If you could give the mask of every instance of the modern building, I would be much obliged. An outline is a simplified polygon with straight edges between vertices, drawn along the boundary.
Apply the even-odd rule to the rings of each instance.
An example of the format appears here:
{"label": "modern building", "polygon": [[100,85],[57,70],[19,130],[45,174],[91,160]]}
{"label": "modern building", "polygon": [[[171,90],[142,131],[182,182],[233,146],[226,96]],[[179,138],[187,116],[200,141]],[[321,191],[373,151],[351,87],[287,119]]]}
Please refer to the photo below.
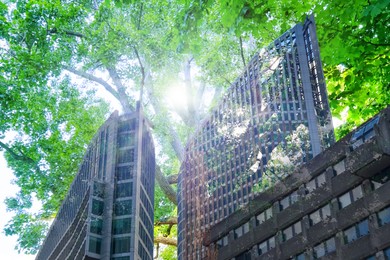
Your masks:
{"label": "modern building", "polygon": [[117,112],[111,115],[95,136],[89,146],[79,170],[39,252],[36,259],[40,260],[87,259],[110,259],[114,260],[153,259],[153,226],[155,159],[154,146],[147,122],[139,107],[136,112],[119,116]]}
{"label": "modern building", "polygon": [[[279,169],[269,162],[277,157],[276,153],[284,151],[283,158],[293,164],[310,160],[334,142],[333,130],[314,23],[312,16],[302,24],[297,25],[285,33],[267,48],[263,49],[253,57],[243,73],[232,85],[221,102],[201,125],[187,145],[185,158],[182,164],[178,182],[178,258],[185,260],[207,258],[209,253],[202,244],[205,231],[234,212],[242,205],[253,199],[258,184],[268,178],[271,183],[284,176],[287,171]],[[296,142],[296,136],[302,136],[302,142]],[[288,141],[295,141],[295,145],[291,146]],[[290,156],[295,153],[294,158]]]}
{"label": "modern building", "polygon": [[301,167],[297,167],[294,173],[286,177],[273,187],[259,194],[245,206],[212,227],[205,234],[204,243],[212,252],[210,259],[231,259],[240,260],[263,259],[295,259],[299,260],[324,259],[341,259],[390,260],[390,254],[390,106],[376,116]]}

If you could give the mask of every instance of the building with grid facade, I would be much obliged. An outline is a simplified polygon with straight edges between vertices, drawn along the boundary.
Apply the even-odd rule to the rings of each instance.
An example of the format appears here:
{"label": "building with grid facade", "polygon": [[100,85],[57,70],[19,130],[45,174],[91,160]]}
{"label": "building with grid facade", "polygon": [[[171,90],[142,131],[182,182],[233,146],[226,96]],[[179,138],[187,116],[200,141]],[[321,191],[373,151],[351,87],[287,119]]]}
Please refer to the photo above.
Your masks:
{"label": "building with grid facade", "polygon": [[300,260],[323,259],[341,259],[390,260],[390,106],[376,116],[304,165],[296,168],[295,172],[288,176],[271,188],[259,194],[245,206],[209,229],[205,234],[204,243],[213,253],[212,259],[231,259],[240,260],[263,259],[293,259]]}
{"label": "building with grid facade", "polygon": [[146,260],[153,259],[153,226],[155,159],[154,146],[147,122],[143,116],[140,107],[136,112],[119,116],[117,112],[113,114],[99,130],[89,146],[80,168],[37,256],[37,260],[90,259],[103,259],[124,260],[141,259]]}
{"label": "building with grid facade", "polygon": [[[300,162],[309,160],[331,145],[334,141],[331,119],[317,41],[314,21],[311,16],[302,24],[298,24],[253,57],[243,73],[232,85],[218,106],[213,110],[208,118],[204,121],[186,146],[186,153],[178,180],[178,255],[179,259],[202,259],[211,256],[202,243],[205,230],[224,219],[253,198],[256,185],[264,180],[265,174],[270,171],[269,163],[278,147],[283,148],[287,155],[292,151],[286,141],[287,137],[291,138],[300,129],[304,129],[307,134],[307,142],[295,146],[300,152]],[[268,176],[274,182],[274,176]],[[276,178],[283,177],[275,174]]]}

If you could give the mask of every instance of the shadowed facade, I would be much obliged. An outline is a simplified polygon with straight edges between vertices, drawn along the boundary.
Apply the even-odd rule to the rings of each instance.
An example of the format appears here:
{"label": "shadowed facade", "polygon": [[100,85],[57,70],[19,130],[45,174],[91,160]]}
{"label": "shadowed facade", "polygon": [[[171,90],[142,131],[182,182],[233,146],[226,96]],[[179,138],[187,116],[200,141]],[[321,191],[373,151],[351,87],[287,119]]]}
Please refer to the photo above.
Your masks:
{"label": "shadowed facade", "polygon": [[345,259],[386,260],[390,258],[390,108],[389,107],[304,165],[296,168],[294,173],[288,176],[274,186],[258,195],[245,206],[209,229],[205,234],[203,243],[213,252],[213,259],[223,260],[282,259],[308,260],[313,259]]}

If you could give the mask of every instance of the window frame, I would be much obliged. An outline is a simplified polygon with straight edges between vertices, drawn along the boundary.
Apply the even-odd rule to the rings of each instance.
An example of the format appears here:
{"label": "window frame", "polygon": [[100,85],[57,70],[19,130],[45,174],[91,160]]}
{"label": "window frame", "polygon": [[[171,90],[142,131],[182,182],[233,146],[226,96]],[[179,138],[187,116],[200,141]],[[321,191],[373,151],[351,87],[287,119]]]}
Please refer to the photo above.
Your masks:
{"label": "window frame", "polygon": [[[318,244],[313,247],[313,255],[314,259],[318,259],[331,253],[335,251],[336,249],[335,237],[334,236]],[[321,246],[322,248],[323,246],[323,250],[324,254],[319,256],[317,254],[316,248]],[[333,249],[330,249],[330,244],[331,240],[333,240],[332,243]]]}
{"label": "window frame", "polygon": [[[282,234],[283,242],[285,242],[298,235],[302,233],[302,221],[300,220],[282,230]],[[289,229],[291,229],[291,236],[289,237],[288,238],[285,232]],[[298,228],[299,225],[299,230],[297,230]]]}
{"label": "window frame", "polygon": [[[257,249],[259,256],[264,254],[268,252],[274,248],[275,248],[276,244],[275,243],[275,236],[272,236],[258,244],[257,245]],[[266,251],[262,252],[260,247],[263,243],[264,244],[266,245],[265,250],[266,248]]]}
{"label": "window frame", "polygon": [[[349,228],[343,230],[343,234],[344,244],[348,244],[352,243],[362,237],[370,234],[368,219],[369,218],[366,218],[359,222],[354,224],[354,225],[349,227]],[[352,239],[348,238],[348,235],[346,235],[346,232],[352,232],[350,233],[354,236],[353,237]],[[365,228],[367,232],[363,232],[363,230],[364,230]],[[363,227],[362,225],[364,225],[364,228]]]}
{"label": "window frame", "polygon": [[[339,209],[343,209],[360,199],[364,197],[363,189],[361,184],[359,184],[359,185],[341,195],[337,198],[339,206]],[[349,199],[349,203],[347,205],[343,206],[341,201],[340,201],[342,197],[348,198]],[[356,196],[356,192],[359,188],[361,195],[361,197]]]}
{"label": "window frame", "polygon": [[[295,190],[283,198],[278,201],[279,205],[280,212],[286,209],[291,206],[297,202],[298,202],[299,198],[298,190]],[[282,201],[286,201],[287,202],[287,206],[285,208],[282,204]]]}
{"label": "window frame", "polygon": [[[313,226],[329,218],[331,218],[332,215],[331,206],[328,202],[327,204],[313,212],[308,215],[309,219],[310,226]],[[319,219],[318,221],[314,221],[312,215],[318,212]],[[329,215],[325,215],[324,209],[327,208],[329,209]]]}
{"label": "window frame", "polygon": [[[379,226],[381,227],[385,225],[390,223],[390,207],[387,207],[381,210],[376,213],[378,221]],[[380,215],[381,214],[383,213],[384,215],[384,217],[386,221],[383,221]]]}

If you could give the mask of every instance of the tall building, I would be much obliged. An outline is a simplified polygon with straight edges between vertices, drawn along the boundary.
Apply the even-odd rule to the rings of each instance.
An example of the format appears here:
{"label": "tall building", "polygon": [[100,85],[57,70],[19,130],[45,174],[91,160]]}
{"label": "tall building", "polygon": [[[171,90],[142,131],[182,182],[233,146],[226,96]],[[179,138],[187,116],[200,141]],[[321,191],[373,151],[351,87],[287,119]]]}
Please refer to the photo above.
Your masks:
{"label": "tall building", "polygon": [[79,170],[39,252],[36,259],[40,260],[87,259],[111,259],[116,260],[153,259],[153,224],[155,159],[154,146],[147,122],[139,107],[135,113],[118,116],[117,112],[113,114],[98,131],[88,148]]}
{"label": "tall building", "polygon": [[[253,198],[258,184],[268,178],[271,182],[284,176],[285,170],[278,170],[275,164],[276,156],[293,164],[311,159],[334,142],[332,123],[319,53],[314,21],[312,17],[297,25],[285,33],[268,47],[257,53],[249,63],[242,75],[234,82],[219,105],[215,108],[194,135],[186,148],[186,152],[178,182],[178,213],[179,217],[178,252],[179,259],[200,259],[208,257],[208,251],[202,245],[204,231],[222,220]],[[297,137],[302,137],[302,141],[296,142]],[[288,158],[295,153],[296,158]],[[276,153],[285,153],[279,157]],[[293,147],[289,142],[295,142]]]}
{"label": "tall building", "polygon": [[209,229],[205,234],[204,243],[210,249],[215,260],[288,259],[304,260],[319,259],[334,259],[353,260],[357,259],[374,260],[390,260],[390,105],[389,107],[304,165],[296,168],[294,173],[288,176],[273,187],[259,194],[246,205]]}

